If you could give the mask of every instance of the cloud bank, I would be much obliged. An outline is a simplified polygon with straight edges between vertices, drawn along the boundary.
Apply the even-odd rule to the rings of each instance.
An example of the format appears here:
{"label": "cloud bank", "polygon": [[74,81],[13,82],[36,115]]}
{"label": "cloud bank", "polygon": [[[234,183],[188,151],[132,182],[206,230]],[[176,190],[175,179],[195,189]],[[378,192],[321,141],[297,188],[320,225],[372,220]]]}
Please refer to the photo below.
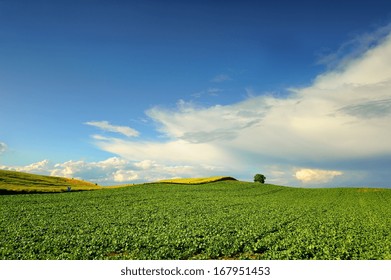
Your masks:
{"label": "cloud bank", "polygon": [[[172,165],[190,166],[202,172],[204,166],[242,178],[251,179],[252,173],[263,171],[273,176],[266,176],[276,183],[298,184],[312,182],[317,182],[329,185],[344,183],[357,185],[370,184],[371,171],[375,172],[391,166],[380,166],[391,157],[391,36],[387,35],[358,55],[344,59],[334,68],[316,77],[310,86],[303,88],[291,88],[288,96],[281,98],[271,94],[254,96],[235,104],[200,107],[195,104],[181,100],[175,109],[155,107],[146,111],[147,116],[158,126],[159,139],[154,141],[128,140],[95,136],[96,144],[99,148],[131,161],[151,161],[161,166]],[[361,170],[367,172],[368,176],[357,181],[352,174]],[[388,184],[385,179],[381,184]]]}
{"label": "cloud bank", "polygon": [[48,174],[49,162],[48,160],[44,160],[37,162],[24,166],[8,166],[0,165],[0,169],[17,171],[21,172],[34,173]]}
{"label": "cloud bank", "polygon": [[149,181],[156,181],[169,178],[178,178],[182,176],[191,177],[199,177],[206,174],[213,175],[216,170],[206,165],[198,166],[176,165],[162,165],[150,160],[136,161],[132,161],[117,157],[112,157],[105,160],[94,162],[87,162],[83,160],[76,161],[72,160],[61,163],[53,163],[48,160],[44,160],[24,166],[8,166],[0,165],[0,169],[39,174],[87,180],[102,185],[114,185],[130,183],[139,183]]}

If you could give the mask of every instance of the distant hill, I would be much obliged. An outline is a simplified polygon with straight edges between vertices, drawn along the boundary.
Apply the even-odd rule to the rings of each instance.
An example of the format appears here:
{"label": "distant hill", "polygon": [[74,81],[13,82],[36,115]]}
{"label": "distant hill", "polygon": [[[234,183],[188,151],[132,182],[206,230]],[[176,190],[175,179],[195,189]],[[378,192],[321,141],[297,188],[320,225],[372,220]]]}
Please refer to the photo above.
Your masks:
{"label": "distant hill", "polygon": [[64,192],[68,191],[69,186],[71,191],[76,191],[95,190],[102,189],[102,187],[98,186],[93,183],[80,180],[60,177],[48,176],[32,174],[21,172],[12,171],[4,170],[0,170],[0,194],[27,193],[37,193],[60,192]]}
{"label": "distant hill", "polygon": [[224,181],[230,180],[237,181],[235,178],[226,176],[213,176],[215,177],[195,178],[187,178],[171,179],[167,179],[158,181],[158,183],[165,183],[184,184],[202,184],[215,182]]}

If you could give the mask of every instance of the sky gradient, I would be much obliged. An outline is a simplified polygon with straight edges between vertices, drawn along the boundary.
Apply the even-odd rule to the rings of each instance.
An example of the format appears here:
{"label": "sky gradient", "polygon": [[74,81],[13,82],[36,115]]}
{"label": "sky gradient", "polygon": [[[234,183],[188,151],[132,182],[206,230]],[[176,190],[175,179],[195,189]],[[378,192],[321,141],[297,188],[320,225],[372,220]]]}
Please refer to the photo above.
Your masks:
{"label": "sky gradient", "polygon": [[43,174],[80,178],[106,185],[143,182],[175,177],[200,177],[224,175],[250,181],[256,172],[267,176],[266,182],[300,187],[354,186],[391,187],[389,176],[391,169],[391,5],[388,1],[253,1],[91,1],[6,1],[0,1],[0,168]]}

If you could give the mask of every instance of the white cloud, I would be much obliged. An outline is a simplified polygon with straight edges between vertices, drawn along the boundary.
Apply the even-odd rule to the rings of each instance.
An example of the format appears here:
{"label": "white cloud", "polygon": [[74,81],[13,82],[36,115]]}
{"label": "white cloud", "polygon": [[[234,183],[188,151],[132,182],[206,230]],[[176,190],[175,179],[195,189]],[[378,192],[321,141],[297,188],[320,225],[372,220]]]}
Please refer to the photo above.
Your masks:
{"label": "white cloud", "polygon": [[132,128],[125,126],[117,126],[113,125],[106,121],[92,121],[88,122],[85,122],[85,124],[99,128],[104,131],[119,133],[124,135],[128,137],[135,137],[139,136],[139,132]]}
{"label": "white cloud", "polygon": [[113,139],[113,140],[96,143],[100,148],[104,150],[121,156],[129,160],[139,161],[152,160],[161,163],[163,162],[168,165],[177,164],[216,163],[225,157],[224,153],[212,145],[208,144],[194,144],[183,140],[179,140],[164,142],[139,142],[127,141],[120,139]]}
{"label": "white cloud", "polygon": [[24,166],[0,166],[1,170],[2,169],[31,173],[71,178],[76,178],[99,183],[106,184],[113,184],[116,182],[130,182],[137,179],[136,169],[132,162],[116,157],[112,157],[102,161],[92,162],[87,162],[83,160],[75,161],[72,160],[60,163],[51,163],[47,160],[41,161]]}
{"label": "white cloud", "polygon": [[82,178],[79,176],[78,175],[87,169],[91,170],[91,168],[86,166],[85,162],[83,161],[67,161],[67,162],[55,164],[53,169],[50,172],[50,176],[70,177]]}
{"label": "white cloud", "polygon": [[297,171],[296,170],[295,176],[296,178],[304,183],[326,183],[334,179],[335,176],[339,176],[343,174],[343,172],[339,171],[330,170],[310,169],[301,169]]}
{"label": "white cloud", "polygon": [[49,163],[49,161],[47,160],[42,160],[42,161],[34,163],[24,167],[18,171],[31,172],[38,172],[44,170],[45,170]]}
{"label": "white cloud", "polygon": [[22,172],[33,173],[42,173],[46,174],[49,165],[49,161],[45,159],[41,161],[24,166],[6,166],[4,165],[0,166],[0,169],[10,170]]}
{"label": "white cloud", "polygon": [[244,101],[236,104],[223,106],[217,105],[206,108],[199,108],[191,103],[187,103],[182,100],[178,105],[177,110],[168,110],[156,107],[147,111],[147,115],[155,121],[159,126],[159,131],[169,138],[176,139],[180,139],[192,143],[203,143],[212,142],[216,140],[228,140],[236,137],[241,130],[258,125],[264,116],[268,108],[268,104],[262,103],[263,97],[258,99],[262,102],[250,99]]}
{"label": "white cloud", "polygon": [[[307,178],[322,178],[321,167],[368,160],[375,161],[379,157],[391,157],[391,102],[391,36],[387,36],[361,54],[342,61],[337,67],[318,76],[310,87],[291,89],[289,95],[283,98],[270,95],[252,96],[241,102],[230,105],[217,105],[209,107],[199,107],[181,100],[176,108],[171,110],[157,107],[149,109],[146,113],[157,125],[162,137],[160,141],[134,141],[111,138],[95,138],[97,144],[101,149],[118,155],[129,160],[154,162],[154,166],[193,166],[191,173],[207,172],[201,167],[207,165],[223,172],[233,172],[238,175],[272,165],[281,167],[280,173],[275,173],[270,179],[276,183],[291,180],[296,175],[293,171],[295,167],[305,165],[315,172],[313,177],[307,174]],[[335,173],[326,173],[330,177],[340,175]]]}
{"label": "white cloud", "polygon": [[80,179],[104,185],[111,185],[151,181],[184,176],[189,177],[199,177],[205,174],[213,175],[216,169],[212,169],[207,165],[193,166],[176,164],[174,165],[166,164],[162,165],[150,160],[137,161],[133,161],[118,157],[112,157],[105,160],[93,162],[87,162],[83,160],[75,161],[72,160],[60,163],[51,163],[47,160],[41,161],[24,166],[0,166],[0,169],[11,170],[46,175]]}
{"label": "white cloud", "polygon": [[69,161],[62,163],[57,163],[50,171],[50,175],[55,176],[67,177],[71,177],[78,178],[101,183],[108,183],[117,182],[121,178],[122,178],[121,182],[126,181],[125,178],[129,181],[135,180],[130,177],[128,172],[133,168],[132,164],[128,161],[124,159],[116,157],[112,157],[102,161],[92,162],[87,162],[82,160],[78,161]]}
{"label": "white cloud", "polygon": [[150,160],[144,160],[139,162],[138,162],[134,164],[137,167],[144,170],[150,169],[152,167],[156,166],[156,163],[154,161]]}
{"label": "white cloud", "polygon": [[136,180],[139,178],[136,172],[132,170],[118,170],[113,174],[113,178],[115,182],[127,182]]}

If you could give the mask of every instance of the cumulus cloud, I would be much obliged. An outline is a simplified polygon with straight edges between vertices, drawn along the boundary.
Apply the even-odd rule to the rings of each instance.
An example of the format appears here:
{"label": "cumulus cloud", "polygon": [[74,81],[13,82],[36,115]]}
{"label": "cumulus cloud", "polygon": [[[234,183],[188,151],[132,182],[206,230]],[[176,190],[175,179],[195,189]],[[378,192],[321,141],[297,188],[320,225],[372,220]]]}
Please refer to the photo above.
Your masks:
{"label": "cumulus cloud", "polygon": [[151,169],[151,168],[156,166],[156,163],[154,161],[150,160],[142,160],[144,161],[137,162],[136,161],[135,166],[143,170],[146,170]]}
{"label": "cumulus cloud", "polygon": [[50,171],[50,175],[55,176],[67,177],[71,177],[83,179],[95,182],[103,183],[122,182],[128,181],[129,182],[137,179],[136,173],[130,176],[133,167],[130,162],[121,158],[116,157],[112,157],[105,160],[94,162],[87,162],[83,160],[77,161],[69,161],[55,164],[53,168]]}
{"label": "cumulus cloud", "polygon": [[332,180],[335,176],[339,176],[343,174],[343,172],[339,171],[330,170],[310,169],[301,169],[297,171],[296,170],[295,176],[296,178],[304,183],[316,183],[314,184],[321,183],[326,183]]}
{"label": "cumulus cloud", "polygon": [[131,170],[118,170],[113,174],[113,178],[115,182],[126,182],[133,181],[138,179],[138,175],[135,171]]}
{"label": "cumulus cloud", "polygon": [[72,160],[60,163],[52,163],[47,160],[41,161],[24,166],[4,166],[0,165],[0,169],[10,170],[45,175],[80,179],[104,185],[111,185],[131,183],[149,182],[154,181],[171,178],[175,178],[183,176],[192,177],[199,177],[206,174],[213,175],[216,170],[206,165],[193,166],[176,164],[159,164],[150,160],[137,161],[124,159],[119,157],[112,157],[105,160],[92,162],[81,160],[76,161]]}
{"label": "cumulus cloud", "polygon": [[24,166],[3,166],[5,165],[0,166],[0,169],[17,171],[21,172],[34,173],[42,173],[46,174],[49,165],[49,161],[45,159],[41,161]]}
{"label": "cumulus cloud", "polygon": [[[231,105],[218,105],[207,107],[200,107],[190,102],[180,101],[175,109],[155,107],[146,111],[147,116],[156,123],[160,137],[156,140],[126,140],[115,138],[95,138],[97,144],[101,149],[118,155],[128,160],[143,162],[139,167],[148,166],[149,170],[158,167],[161,171],[163,166],[187,166],[192,168],[178,168],[178,175],[206,172],[204,166],[240,177],[244,174],[261,170],[267,170],[269,166],[274,166],[272,176],[266,176],[275,183],[284,182],[321,182],[330,185],[333,180],[326,180],[346,173],[343,168],[353,170],[356,163],[360,162],[360,168],[368,171],[371,167],[390,168],[376,163],[391,158],[391,100],[391,36],[388,35],[374,43],[359,55],[349,56],[333,69],[327,71],[316,77],[310,86],[303,88],[291,88],[288,96],[282,98],[271,95],[253,95],[242,101]],[[306,166],[309,168],[296,171],[300,166]],[[369,173],[366,184],[371,183]],[[338,172],[334,166],[341,166]],[[352,183],[357,184],[352,176]]]}
{"label": "cumulus cloud", "polygon": [[128,137],[135,137],[139,136],[139,132],[132,128],[125,126],[117,126],[113,125],[106,121],[88,121],[90,122],[85,122],[85,124],[99,128],[104,131],[119,133],[124,135]]}

